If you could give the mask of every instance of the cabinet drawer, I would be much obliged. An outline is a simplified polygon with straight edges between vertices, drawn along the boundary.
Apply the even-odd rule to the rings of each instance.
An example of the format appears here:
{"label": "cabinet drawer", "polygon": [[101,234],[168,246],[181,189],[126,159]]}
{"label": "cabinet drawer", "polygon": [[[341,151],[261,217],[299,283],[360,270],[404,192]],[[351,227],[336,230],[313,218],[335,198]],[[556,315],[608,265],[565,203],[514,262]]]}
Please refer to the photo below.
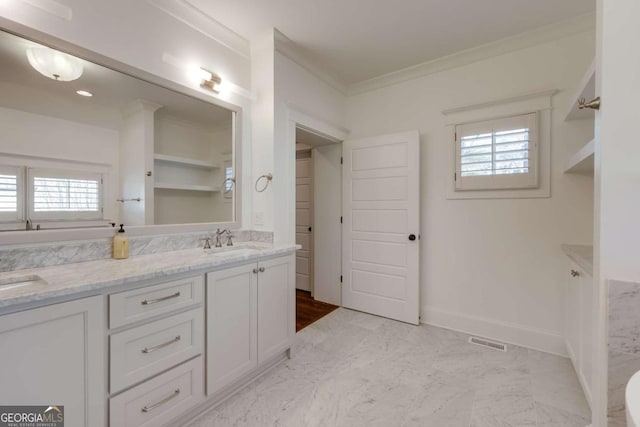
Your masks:
{"label": "cabinet drawer", "polygon": [[189,278],[109,295],[109,324],[112,329],[156,316],[198,303],[203,302],[203,276]]}
{"label": "cabinet drawer", "polygon": [[204,396],[203,369],[203,358],[200,356],[115,397],[110,399],[110,426],[115,427],[140,427],[161,426],[188,410],[202,401]]}
{"label": "cabinet drawer", "polygon": [[204,339],[203,310],[201,307],[196,309],[111,335],[110,340],[110,392],[114,393],[172,367],[192,357],[202,353]]}

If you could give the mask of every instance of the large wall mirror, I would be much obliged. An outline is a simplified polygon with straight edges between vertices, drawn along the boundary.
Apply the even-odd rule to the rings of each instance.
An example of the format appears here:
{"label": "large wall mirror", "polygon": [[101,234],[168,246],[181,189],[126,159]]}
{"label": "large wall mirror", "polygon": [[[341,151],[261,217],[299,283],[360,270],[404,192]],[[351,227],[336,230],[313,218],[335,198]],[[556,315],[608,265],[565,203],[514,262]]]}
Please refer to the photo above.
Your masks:
{"label": "large wall mirror", "polygon": [[110,227],[110,223],[133,225],[181,224],[231,222],[236,220],[236,203],[238,196],[234,178],[236,174],[235,138],[238,112],[171,90],[51,49],[9,33],[0,31],[0,192],[0,230],[40,230],[64,228]]}

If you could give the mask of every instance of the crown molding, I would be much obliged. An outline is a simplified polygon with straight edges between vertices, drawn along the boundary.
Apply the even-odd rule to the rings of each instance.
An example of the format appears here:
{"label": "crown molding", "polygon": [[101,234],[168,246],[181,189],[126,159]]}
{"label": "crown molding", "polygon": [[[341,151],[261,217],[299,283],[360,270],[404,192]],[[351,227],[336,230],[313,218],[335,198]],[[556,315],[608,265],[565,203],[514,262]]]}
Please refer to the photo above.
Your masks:
{"label": "crown molding", "polygon": [[302,51],[296,43],[291,40],[278,30],[274,28],[274,42],[275,50],[283,55],[339,92],[345,96],[347,93],[347,85],[337,79],[330,74],[322,70],[323,67],[308,55]]}
{"label": "crown molding", "polygon": [[542,27],[514,36],[506,38],[462,51],[366,80],[352,84],[348,86],[347,95],[351,96],[378,89],[454,68],[466,65],[493,57],[578,34],[595,30],[595,13],[590,13]]}
{"label": "crown molding", "polygon": [[72,8],[66,5],[60,3],[54,0],[21,0],[22,2],[30,5],[52,15],[67,21],[71,21],[73,15]]}
{"label": "crown molding", "polygon": [[166,13],[239,55],[250,60],[250,46],[249,41],[222,24],[200,9],[195,6],[188,0],[148,0],[149,3]]}

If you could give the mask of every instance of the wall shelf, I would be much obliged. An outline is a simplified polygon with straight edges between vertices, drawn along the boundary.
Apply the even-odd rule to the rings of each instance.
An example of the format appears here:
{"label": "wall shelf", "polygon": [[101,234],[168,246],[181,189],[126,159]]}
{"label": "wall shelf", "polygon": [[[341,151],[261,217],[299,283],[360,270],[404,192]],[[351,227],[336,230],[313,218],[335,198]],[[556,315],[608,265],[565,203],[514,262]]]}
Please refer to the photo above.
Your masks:
{"label": "wall shelf", "polygon": [[158,189],[184,190],[189,191],[215,192],[221,191],[221,187],[212,186],[183,184],[171,183],[157,182],[155,184],[155,188]]}
{"label": "wall shelf", "polygon": [[594,172],[594,148],[595,142],[592,140],[571,157],[566,166],[564,173],[587,175],[593,176]]}
{"label": "wall shelf", "polygon": [[577,91],[572,98],[572,101],[565,115],[565,121],[592,118],[595,116],[593,109],[586,109],[580,110],[578,107],[578,100],[582,97],[589,101],[595,98],[595,59],[594,59],[585,74],[579,86]]}
{"label": "wall shelf", "polygon": [[188,167],[194,167],[206,169],[214,169],[222,167],[220,164],[198,160],[180,157],[167,155],[157,153],[153,155],[156,161],[160,161]]}

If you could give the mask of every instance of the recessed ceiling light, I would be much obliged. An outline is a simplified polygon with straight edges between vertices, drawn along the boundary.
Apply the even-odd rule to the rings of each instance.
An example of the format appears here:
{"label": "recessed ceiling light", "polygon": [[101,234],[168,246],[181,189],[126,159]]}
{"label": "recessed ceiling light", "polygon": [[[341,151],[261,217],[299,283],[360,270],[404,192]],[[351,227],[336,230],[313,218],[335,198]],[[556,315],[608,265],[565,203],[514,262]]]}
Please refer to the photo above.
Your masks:
{"label": "recessed ceiling light", "polygon": [[93,95],[92,93],[84,90],[79,90],[75,92],[78,93],[76,94],[87,97],[92,97]]}

